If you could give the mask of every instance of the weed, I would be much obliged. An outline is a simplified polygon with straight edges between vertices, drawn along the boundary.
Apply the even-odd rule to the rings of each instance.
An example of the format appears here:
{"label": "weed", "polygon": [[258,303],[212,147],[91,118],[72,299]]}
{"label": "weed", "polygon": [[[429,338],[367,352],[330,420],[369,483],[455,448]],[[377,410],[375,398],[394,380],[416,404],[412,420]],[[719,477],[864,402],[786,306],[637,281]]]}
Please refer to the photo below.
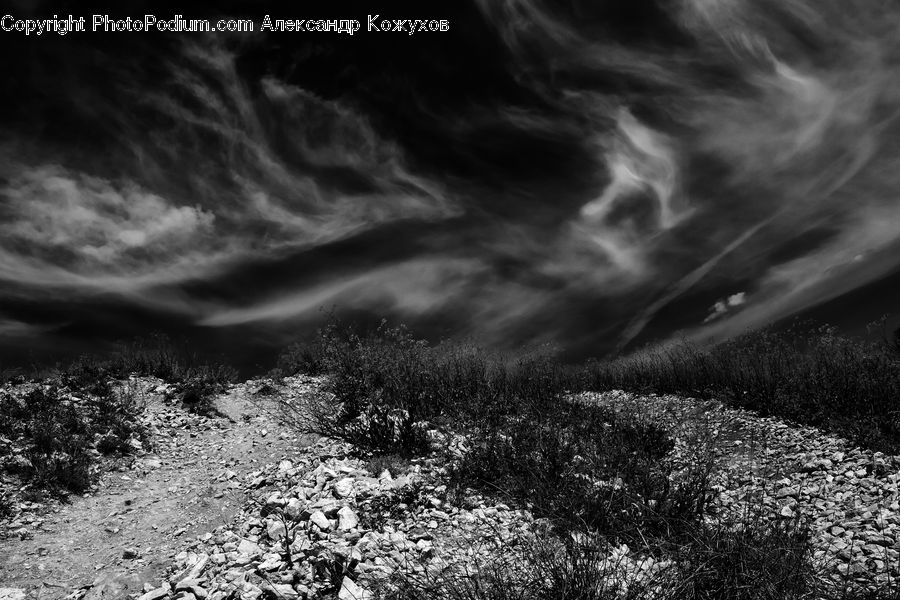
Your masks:
{"label": "weed", "polygon": [[425,503],[425,493],[421,483],[417,482],[413,484],[404,486],[397,490],[377,495],[362,502],[360,513],[360,524],[364,529],[379,530],[391,522],[402,519],[412,506],[417,506]]}

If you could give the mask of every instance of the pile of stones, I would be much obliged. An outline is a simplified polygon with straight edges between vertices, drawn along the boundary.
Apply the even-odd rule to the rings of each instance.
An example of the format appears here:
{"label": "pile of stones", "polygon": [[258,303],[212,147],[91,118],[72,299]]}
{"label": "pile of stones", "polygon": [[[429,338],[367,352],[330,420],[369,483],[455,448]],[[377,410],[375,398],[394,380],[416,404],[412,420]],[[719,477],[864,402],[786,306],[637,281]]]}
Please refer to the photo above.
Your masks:
{"label": "pile of stones", "polygon": [[493,557],[514,538],[531,528],[533,521],[528,513],[502,504],[488,504],[481,498],[468,498],[469,509],[455,506],[447,501],[446,487],[439,483],[441,469],[433,459],[421,459],[404,466],[404,473],[394,476],[389,468],[375,475],[361,459],[351,457],[348,445],[322,439],[299,462],[284,461],[248,475],[241,484],[252,490],[263,490],[231,527],[224,526],[202,536],[176,558],[171,575],[163,584],[149,588],[140,600],[157,600],[166,598],[223,600],[227,598],[314,598],[336,593],[341,600],[372,598],[373,590],[382,589],[395,573],[436,578],[451,569],[474,568]]}

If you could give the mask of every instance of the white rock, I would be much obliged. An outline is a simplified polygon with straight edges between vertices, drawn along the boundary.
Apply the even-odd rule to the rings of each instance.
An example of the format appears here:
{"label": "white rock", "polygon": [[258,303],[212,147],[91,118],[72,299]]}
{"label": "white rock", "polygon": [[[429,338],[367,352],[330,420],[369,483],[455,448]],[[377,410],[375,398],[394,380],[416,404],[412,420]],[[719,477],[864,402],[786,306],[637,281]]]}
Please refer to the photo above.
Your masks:
{"label": "white rock", "polygon": [[243,540],[238,544],[237,551],[240,553],[246,555],[257,555],[261,554],[260,547],[255,543],[251,542],[248,540]]}
{"label": "white rock", "polygon": [[25,594],[25,590],[20,588],[0,588],[0,600],[25,600],[26,596]]}
{"label": "white rock", "polygon": [[286,530],[284,525],[282,522],[272,519],[267,522],[267,534],[270,540],[277,541],[286,536]]}
{"label": "white rock", "polygon": [[295,600],[299,598],[299,594],[295,591],[291,585],[287,584],[272,584],[271,587],[275,593],[278,598],[286,600]]}
{"label": "white rock", "polygon": [[274,571],[280,568],[282,564],[282,559],[278,554],[273,553],[265,555],[265,559],[257,568],[262,571]]}
{"label": "white rock", "polygon": [[275,506],[282,507],[286,505],[287,501],[281,497],[281,493],[278,491],[274,491],[266,500],[266,504],[270,506]]}
{"label": "white rock", "polygon": [[[159,600],[168,596],[171,592],[171,588],[166,585],[153,590],[147,592],[138,598],[137,600]],[[0,594],[0,598],[3,598],[2,594]]]}
{"label": "white rock", "polygon": [[175,588],[175,592],[184,591],[189,592],[199,599],[206,598],[207,592],[201,585],[201,580],[197,579],[184,579],[177,584]]}
{"label": "white rock", "polygon": [[344,577],[340,591],[338,595],[338,600],[372,600],[373,597],[371,593],[358,585],[348,577]]}
{"label": "white rock", "polygon": [[354,478],[348,477],[337,481],[334,485],[334,495],[339,498],[345,498],[352,493],[354,485]]}
{"label": "white rock", "polygon": [[209,555],[205,553],[201,553],[198,557],[197,562],[193,565],[188,573],[185,577],[187,579],[198,579],[206,567],[209,561]]}
{"label": "white rock", "polygon": [[240,596],[241,600],[256,600],[261,597],[263,592],[259,587],[248,582],[244,582],[241,587]]}
{"label": "white rock", "polygon": [[338,525],[339,529],[346,531],[352,530],[358,526],[359,520],[353,510],[346,506],[338,511],[339,524]]}
{"label": "white rock", "polygon": [[310,521],[317,526],[323,531],[328,531],[331,527],[331,523],[322,511],[316,510],[310,517]]}
{"label": "white rock", "polygon": [[288,503],[284,509],[285,515],[292,519],[297,519],[303,510],[303,503],[299,499],[295,498],[291,498]]}

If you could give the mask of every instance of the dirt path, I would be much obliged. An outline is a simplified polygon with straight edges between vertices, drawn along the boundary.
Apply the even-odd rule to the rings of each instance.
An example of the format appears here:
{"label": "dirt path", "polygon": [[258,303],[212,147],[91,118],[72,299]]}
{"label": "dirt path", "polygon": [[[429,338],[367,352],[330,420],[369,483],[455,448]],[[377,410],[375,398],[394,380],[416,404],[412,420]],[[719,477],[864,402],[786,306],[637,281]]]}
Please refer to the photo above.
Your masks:
{"label": "dirt path", "polygon": [[155,393],[149,398],[148,413],[155,428],[153,452],[136,458],[130,464],[103,475],[96,491],[59,507],[57,511],[42,516],[37,527],[25,522],[12,525],[13,532],[24,526],[24,539],[15,536],[0,540],[0,588],[24,588],[31,600],[58,599],[81,587],[91,586],[84,599],[121,598],[140,591],[144,583],[158,585],[173,556],[193,537],[204,533],[229,520],[246,500],[236,480],[268,463],[290,458],[308,442],[285,430],[254,404],[252,394],[257,387],[250,383],[237,385],[216,399],[216,406],[225,416],[212,418],[194,416]]}

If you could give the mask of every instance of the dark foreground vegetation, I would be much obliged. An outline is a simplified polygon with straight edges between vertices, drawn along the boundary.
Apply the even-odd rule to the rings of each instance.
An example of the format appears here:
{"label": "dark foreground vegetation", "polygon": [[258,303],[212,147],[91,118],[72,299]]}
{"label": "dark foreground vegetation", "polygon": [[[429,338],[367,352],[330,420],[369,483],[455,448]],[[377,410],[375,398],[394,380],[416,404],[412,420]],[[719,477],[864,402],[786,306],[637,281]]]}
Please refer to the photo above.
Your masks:
{"label": "dark foreground vegetation", "polygon": [[[70,364],[49,369],[31,380],[21,374],[9,376],[7,382],[20,384],[0,388],[0,476],[13,477],[22,482],[26,497],[38,497],[45,493],[61,494],[84,491],[92,484],[99,458],[121,456],[142,449],[149,442],[141,419],[147,392],[128,378],[132,376],[154,376],[172,384],[184,406],[200,414],[213,411],[211,398],[236,376],[234,371],[224,366],[199,363],[195,358],[176,350],[166,338],[154,337],[127,345],[119,351],[103,357],[81,357]],[[0,500],[0,514],[11,499],[5,495]]]}
{"label": "dark foreground vegetation", "polygon": [[[812,562],[812,547],[802,517],[773,521],[750,511],[737,521],[711,518],[711,463],[700,456],[684,465],[668,459],[674,442],[658,426],[596,406],[566,399],[571,391],[618,389],[719,398],[727,403],[830,429],[878,449],[896,449],[900,443],[900,358],[888,344],[866,344],[839,337],[827,328],[796,337],[768,332],[753,334],[707,351],[685,344],[609,362],[571,368],[541,354],[513,360],[462,345],[427,345],[404,329],[385,326],[364,335],[333,321],[312,344],[294,346],[282,356],[278,373],[327,373],[326,390],[301,408],[285,402],[285,414],[297,427],[343,439],[374,455],[409,457],[429,452],[429,436],[439,435],[447,451],[447,483],[460,497],[472,490],[521,506],[551,524],[552,535],[542,541],[523,542],[525,561],[499,561],[473,573],[433,581],[407,578],[392,598],[452,598],[461,600],[654,598],[701,599],[900,598],[892,585],[870,594],[825,587]],[[627,589],[614,584],[606,551],[623,543],[672,562],[664,577]]]}

